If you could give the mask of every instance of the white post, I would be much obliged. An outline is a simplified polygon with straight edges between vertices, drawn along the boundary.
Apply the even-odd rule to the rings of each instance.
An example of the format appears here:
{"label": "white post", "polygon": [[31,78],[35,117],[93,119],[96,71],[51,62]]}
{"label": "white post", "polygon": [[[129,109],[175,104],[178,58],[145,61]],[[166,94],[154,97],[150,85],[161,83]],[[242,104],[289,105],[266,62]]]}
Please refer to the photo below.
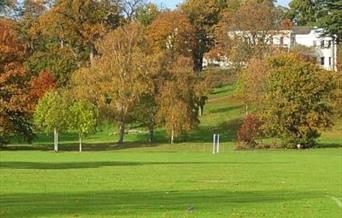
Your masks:
{"label": "white post", "polygon": [[57,152],[58,152],[58,133],[57,128],[54,128],[54,151]]}
{"label": "white post", "polygon": [[216,145],[216,134],[213,134],[213,153],[214,155],[216,151],[216,147],[215,149]]}
{"label": "white post", "polygon": [[220,145],[220,136],[221,135],[217,134],[217,142],[215,143],[217,143],[216,147],[217,149],[216,153],[219,153]]}
{"label": "white post", "polygon": [[82,152],[82,135],[83,134],[79,133],[79,152]]}

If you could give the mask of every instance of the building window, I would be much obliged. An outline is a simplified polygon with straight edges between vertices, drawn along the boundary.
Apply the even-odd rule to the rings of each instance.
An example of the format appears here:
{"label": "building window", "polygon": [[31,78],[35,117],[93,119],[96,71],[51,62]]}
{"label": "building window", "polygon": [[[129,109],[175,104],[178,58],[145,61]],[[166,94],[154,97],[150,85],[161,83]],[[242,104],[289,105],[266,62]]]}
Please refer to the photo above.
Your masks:
{"label": "building window", "polygon": [[329,66],[333,65],[332,64],[332,57],[329,57]]}
{"label": "building window", "polygon": [[331,46],[331,40],[328,40],[330,41],[326,41],[328,42],[327,47],[328,48],[332,47]]}
{"label": "building window", "polygon": [[324,57],[321,57],[321,61],[320,59],[321,65],[324,65],[325,59]]}
{"label": "building window", "polygon": [[322,48],[324,48],[324,40],[323,40],[319,43],[321,43],[320,46]]}
{"label": "building window", "polygon": [[314,39],[313,44],[314,45],[312,46],[317,47],[317,43]]}

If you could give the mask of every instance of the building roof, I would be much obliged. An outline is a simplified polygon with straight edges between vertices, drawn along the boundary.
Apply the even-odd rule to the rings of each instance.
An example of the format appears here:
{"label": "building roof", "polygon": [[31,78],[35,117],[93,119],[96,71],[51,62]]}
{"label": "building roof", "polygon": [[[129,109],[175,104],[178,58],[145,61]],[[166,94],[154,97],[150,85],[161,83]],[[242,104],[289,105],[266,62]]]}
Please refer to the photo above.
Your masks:
{"label": "building roof", "polygon": [[292,29],[293,33],[298,34],[309,34],[313,28],[308,26],[294,26]]}

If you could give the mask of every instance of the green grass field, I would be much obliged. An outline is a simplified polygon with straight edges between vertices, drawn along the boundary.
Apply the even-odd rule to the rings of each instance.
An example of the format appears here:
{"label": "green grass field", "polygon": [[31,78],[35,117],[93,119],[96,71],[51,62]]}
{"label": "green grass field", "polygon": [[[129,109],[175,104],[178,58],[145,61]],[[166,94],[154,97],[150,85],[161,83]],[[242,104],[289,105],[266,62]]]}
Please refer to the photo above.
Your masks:
{"label": "green grass field", "polygon": [[[119,146],[114,143],[116,137],[113,133],[115,129],[110,126],[104,126],[98,133],[87,138],[84,152],[77,153],[77,134],[62,134],[61,153],[52,153],[52,136],[42,134],[30,145],[16,143],[4,148],[0,152],[0,217],[157,217],[313,217],[342,217],[342,126],[340,122],[331,130],[323,134],[319,141],[319,148],[304,150],[271,150],[237,151],[233,149],[236,132],[244,112],[241,104],[231,96],[233,89],[230,85],[215,90],[210,97],[199,127],[190,134],[181,138],[177,144],[173,145],[168,144],[163,129],[157,132],[157,144],[147,144],[147,134],[130,134],[126,136],[127,144]],[[222,140],[222,153],[217,155],[210,154],[212,132],[220,132]]]}

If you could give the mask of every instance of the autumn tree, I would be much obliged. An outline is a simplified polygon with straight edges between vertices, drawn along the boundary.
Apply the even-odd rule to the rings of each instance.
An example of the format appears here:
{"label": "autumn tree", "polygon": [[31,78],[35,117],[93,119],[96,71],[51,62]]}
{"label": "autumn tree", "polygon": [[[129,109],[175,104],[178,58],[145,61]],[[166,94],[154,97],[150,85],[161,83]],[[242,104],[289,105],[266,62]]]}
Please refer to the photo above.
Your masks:
{"label": "autumn tree", "polygon": [[239,75],[236,90],[236,95],[241,98],[243,103],[245,104],[245,112],[247,116],[251,107],[257,107],[260,101],[260,99],[264,91],[264,87],[269,74],[268,70],[268,66],[265,60],[253,58],[248,62],[247,67],[243,69]]}
{"label": "autumn tree", "polygon": [[38,41],[34,41],[35,37],[31,34],[31,30],[37,21],[39,17],[40,16],[48,9],[45,0],[24,0],[22,5],[19,9],[19,14],[20,18],[19,20],[20,34],[31,51],[32,52],[36,49]]}
{"label": "autumn tree", "polygon": [[71,99],[64,93],[60,93],[56,91],[52,91],[45,94],[43,98],[40,99],[37,105],[36,110],[34,114],[34,124],[40,129],[47,133],[54,131],[54,151],[58,153],[58,137],[60,132],[67,131],[69,126],[69,122],[71,121],[70,112]]}
{"label": "autumn tree", "polygon": [[[195,35],[197,43],[197,46],[193,48],[194,52],[195,64],[195,70],[202,70],[203,55],[207,52],[213,47],[214,43],[214,27],[219,21],[221,17],[221,13],[224,9],[228,7],[228,2],[227,1],[213,0],[187,0],[179,7],[187,16],[195,29]],[[234,5],[229,5],[230,6]]]}
{"label": "autumn tree", "polygon": [[82,140],[84,136],[85,135],[94,132],[96,128],[99,114],[98,110],[96,106],[88,102],[84,101],[75,101],[70,107],[70,111],[71,115],[70,117],[69,128],[73,130],[77,130],[77,131],[79,135],[79,151],[82,152]]}
{"label": "autumn tree", "polygon": [[101,43],[98,44],[98,50],[103,55],[95,61],[93,66],[88,69],[82,69],[77,71],[73,76],[73,83],[75,95],[79,98],[85,98],[95,103],[99,108],[101,114],[116,121],[119,128],[119,143],[123,142],[126,124],[132,122],[132,118],[135,109],[142,96],[149,93],[153,88],[153,83],[150,78],[154,75],[157,68],[153,57],[147,53],[146,42],[142,29],[139,25],[133,23],[113,31],[106,36]]}
{"label": "autumn tree", "polygon": [[105,35],[110,30],[116,27],[120,24],[120,14],[119,7],[115,1],[105,0],[101,1],[89,0],[82,1],[74,0],[60,0],[46,13],[39,17],[39,20],[32,30],[37,35],[42,34],[46,37],[58,40],[60,47],[66,47],[75,55],[81,64],[88,60],[92,63],[96,54],[95,43]]}
{"label": "autumn tree", "polygon": [[4,19],[0,19],[0,98],[0,133],[2,137],[10,133],[16,133],[20,135],[25,139],[29,141],[32,139],[32,135],[31,126],[29,121],[30,115],[28,107],[27,84],[30,77],[25,70],[23,66],[23,62],[26,56],[26,49],[19,39],[16,29],[17,25],[14,21]]}
{"label": "autumn tree", "polygon": [[242,64],[248,62],[249,59],[253,57],[257,57],[261,58],[268,50],[270,44],[271,44],[273,35],[277,34],[278,30],[282,28],[283,20],[279,10],[276,9],[272,1],[265,0],[263,1],[252,0],[250,1],[245,1],[237,11],[228,11],[223,14],[223,17],[215,29],[216,43],[216,49],[213,51],[222,56],[229,57],[229,61],[235,63],[238,67]]}
{"label": "autumn tree", "polygon": [[312,63],[304,61],[297,55],[289,54],[291,55],[282,55],[271,57],[269,61],[270,71],[270,76],[267,78],[264,95],[260,103],[261,107],[260,117],[264,122],[263,127],[269,135],[275,136],[283,139],[285,146],[294,147],[298,143],[305,147],[310,147],[314,145],[314,141],[319,135],[321,131],[331,127],[334,123],[333,119],[334,111],[334,104],[336,96],[336,84],[335,73],[322,70]]}
{"label": "autumn tree", "polygon": [[32,113],[35,111],[35,107],[39,100],[41,98],[48,92],[54,90],[56,87],[55,79],[51,73],[47,71],[43,71],[38,75],[32,78],[30,81],[28,85],[28,92],[29,102],[28,107]]}
{"label": "autumn tree", "polygon": [[304,60],[309,61],[307,62],[317,63],[317,59],[319,58],[319,55],[315,48],[311,47],[304,46],[302,45],[296,44],[288,50],[289,52],[294,53],[301,56]]}
{"label": "autumn tree", "polygon": [[158,114],[159,122],[163,123],[170,138],[171,143],[174,143],[175,137],[179,136],[180,134],[189,132],[199,123],[198,116],[198,105],[195,104],[198,100],[199,96],[197,96],[195,91],[196,79],[196,75],[193,69],[193,63],[191,58],[180,56],[172,60],[166,68],[164,72],[166,75],[159,92],[160,92],[157,98],[157,102],[159,107]]}
{"label": "autumn tree", "polygon": [[159,52],[161,50],[170,54],[170,55],[177,56],[181,55],[187,57],[193,57],[193,50],[196,46],[195,30],[185,14],[177,11],[171,12],[164,12],[158,15],[158,16],[152,23],[148,28],[148,37],[151,41],[153,45],[155,52]]}

